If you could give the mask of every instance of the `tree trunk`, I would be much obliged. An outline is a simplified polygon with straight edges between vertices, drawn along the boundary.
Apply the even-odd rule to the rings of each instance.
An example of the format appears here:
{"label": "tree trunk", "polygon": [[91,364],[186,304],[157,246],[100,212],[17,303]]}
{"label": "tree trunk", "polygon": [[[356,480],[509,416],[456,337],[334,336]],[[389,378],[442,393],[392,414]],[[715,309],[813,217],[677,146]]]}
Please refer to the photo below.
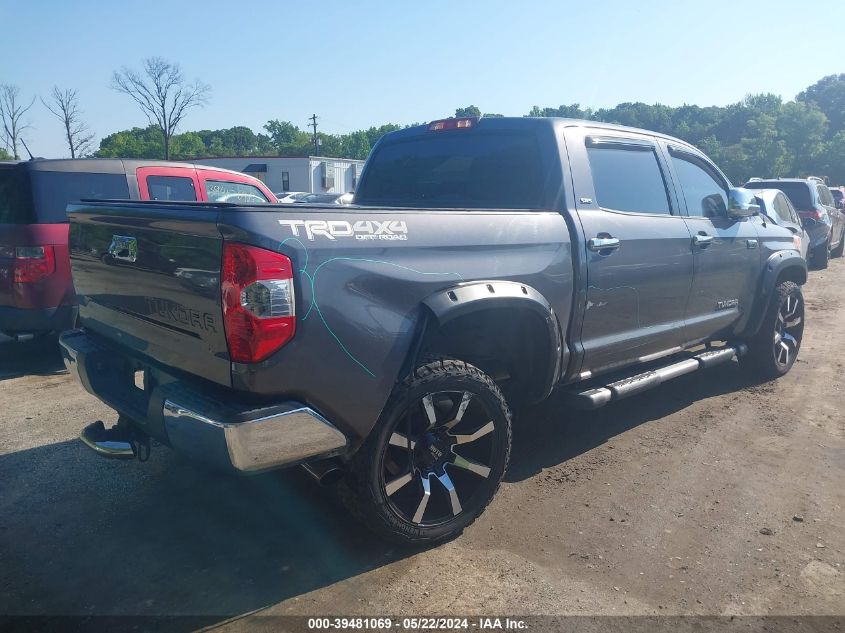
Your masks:
{"label": "tree trunk", "polygon": [[170,160],[170,150],[169,146],[170,142],[170,138],[168,134],[163,131],[164,145],[164,160]]}

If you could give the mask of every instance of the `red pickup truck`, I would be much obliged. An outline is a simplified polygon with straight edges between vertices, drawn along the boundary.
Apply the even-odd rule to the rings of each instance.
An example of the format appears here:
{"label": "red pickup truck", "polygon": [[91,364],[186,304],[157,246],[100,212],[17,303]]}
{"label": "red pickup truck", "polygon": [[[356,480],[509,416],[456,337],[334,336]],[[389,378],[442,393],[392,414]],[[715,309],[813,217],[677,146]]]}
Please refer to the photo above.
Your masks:
{"label": "red pickup truck", "polygon": [[227,202],[243,204],[276,204],[276,197],[261,181],[241,173],[207,166],[173,162],[112,159],[86,159],[52,160],[36,159],[28,161],[0,161],[0,332],[13,337],[61,331],[72,326],[76,317],[76,298],[70,271],[68,252],[68,222],[65,210],[68,203],[84,199],[120,199],[174,201]]}

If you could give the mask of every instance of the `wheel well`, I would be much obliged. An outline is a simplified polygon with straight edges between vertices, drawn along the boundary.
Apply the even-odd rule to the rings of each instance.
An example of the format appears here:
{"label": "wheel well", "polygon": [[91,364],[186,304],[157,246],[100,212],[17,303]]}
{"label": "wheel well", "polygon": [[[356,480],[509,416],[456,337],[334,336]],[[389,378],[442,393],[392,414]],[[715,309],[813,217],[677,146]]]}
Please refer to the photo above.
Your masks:
{"label": "wheel well", "polygon": [[807,280],[807,275],[805,270],[798,266],[790,266],[780,272],[775,283],[775,287],[781,283],[787,281],[792,281],[802,286]]}
{"label": "wheel well", "polygon": [[504,307],[500,308],[488,308],[460,316],[440,325],[435,318],[427,333],[420,349],[420,354],[441,354],[466,361],[478,367],[492,378],[502,389],[512,407],[536,402],[544,396],[549,366],[549,354],[555,350],[555,344],[549,340],[548,328],[541,317],[531,309],[526,308]]}

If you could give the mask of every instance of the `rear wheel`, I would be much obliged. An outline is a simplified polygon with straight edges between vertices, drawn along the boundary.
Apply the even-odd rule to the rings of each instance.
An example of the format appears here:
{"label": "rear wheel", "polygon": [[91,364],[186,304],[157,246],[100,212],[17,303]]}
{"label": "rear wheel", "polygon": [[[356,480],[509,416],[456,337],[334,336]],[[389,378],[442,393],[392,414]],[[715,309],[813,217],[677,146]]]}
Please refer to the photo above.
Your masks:
{"label": "rear wheel", "polygon": [[831,257],[842,257],[845,252],[845,227],[840,236],[839,243],[837,247],[831,251]]}
{"label": "rear wheel", "polygon": [[382,537],[406,545],[434,544],[454,537],[479,516],[496,492],[508,463],[511,440],[511,414],[502,394],[492,379],[473,365],[453,359],[436,359],[423,362],[392,396],[382,417],[352,461],[348,478],[340,486],[341,496],[354,515]]}
{"label": "rear wheel", "polygon": [[748,343],[749,351],[741,360],[742,364],[749,367],[765,379],[774,379],[786,374],[791,368],[797,357],[802,341],[804,325],[804,302],[801,288],[795,282],[787,281],[778,285],[769,305],[760,329],[753,339]]}

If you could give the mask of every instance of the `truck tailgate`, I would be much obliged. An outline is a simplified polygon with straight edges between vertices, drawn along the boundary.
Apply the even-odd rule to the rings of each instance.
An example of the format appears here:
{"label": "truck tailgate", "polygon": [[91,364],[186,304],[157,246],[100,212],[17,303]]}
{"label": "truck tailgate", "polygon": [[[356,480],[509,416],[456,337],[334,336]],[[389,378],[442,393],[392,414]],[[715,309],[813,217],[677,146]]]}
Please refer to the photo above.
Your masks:
{"label": "truck tailgate", "polygon": [[127,204],[113,202],[69,205],[70,225],[69,242],[74,283],[80,304],[80,317],[84,327],[144,356],[227,386],[231,384],[230,366],[222,317],[220,274],[223,241],[217,227],[217,208],[205,205]]}

